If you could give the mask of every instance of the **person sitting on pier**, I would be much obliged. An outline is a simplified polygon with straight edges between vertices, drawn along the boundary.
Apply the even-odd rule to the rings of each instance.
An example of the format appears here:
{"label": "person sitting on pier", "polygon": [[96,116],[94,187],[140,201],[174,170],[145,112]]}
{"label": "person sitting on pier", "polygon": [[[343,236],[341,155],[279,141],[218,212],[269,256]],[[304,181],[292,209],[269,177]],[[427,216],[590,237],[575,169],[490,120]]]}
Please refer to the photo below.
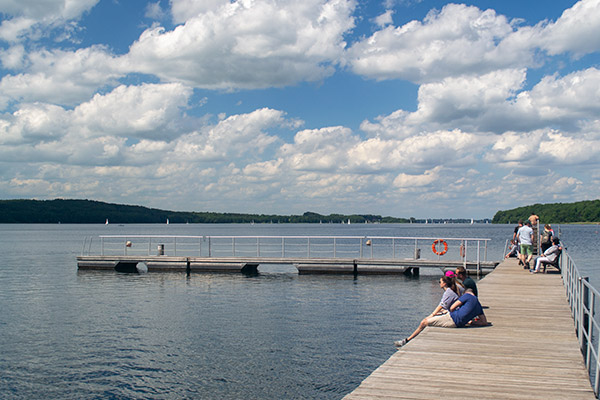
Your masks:
{"label": "person sitting on pier", "polygon": [[478,296],[478,291],[477,286],[474,280],[468,276],[466,269],[462,266],[458,266],[460,267],[457,267],[455,272],[457,277],[460,281],[460,282],[465,289],[471,289],[475,295],[476,296]]}
{"label": "person sitting on pier", "polygon": [[530,269],[530,273],[539,273],[540,267],[543,262],[550,263],[554,262],[560,253],[561,253],[562,249],[559,245],[560,241],[557,237],[552,237],[552,243],[553,245],[544,252],[542,256],[536,258],[535,265],[535,269]]}
{"label": "person sitting on pier", "polygon": [[458,328],[468,326],[485,326],[489,325],[480,302],[471,289],[467,289],[463,295],[451,305],[448,313],[434,316],[429,316],[422,320],[418,328],[408,337],[400,341],[394,341],[395,346],[399,348],[405,345],[419,334],[428,326],[433,326],[449,328]]}
{"label": "person sitting on pier", "polygon": [[430,315],[431,316],[437,315],[443,312],[447,312],[451,306],[459,297],[459,290],[456,284],[455,277],[446,275],[441,277],[439,283],[441,289],[445,290],[439,304]]}
{"label": "person sitting on pier", "polygon": [[518,247],[517,243],[513,240],[511,240],[511,246],[508,253],[505,256],[505,258],[515,257],[519,258],[519,254]]}

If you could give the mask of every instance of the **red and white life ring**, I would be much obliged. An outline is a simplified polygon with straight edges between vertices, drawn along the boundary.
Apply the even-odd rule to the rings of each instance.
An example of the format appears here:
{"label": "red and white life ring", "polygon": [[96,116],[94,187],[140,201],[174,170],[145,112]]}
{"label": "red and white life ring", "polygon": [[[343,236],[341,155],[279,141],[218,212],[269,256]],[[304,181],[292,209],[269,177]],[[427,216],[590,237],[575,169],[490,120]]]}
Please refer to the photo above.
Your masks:
{"label": "red and white life ring", "polygon": [[[434,241],[432,245],[432,251],[437,255],[443,255],[447,252],[448,248],[447,242],[441,239],[438,239]],[[437,244],[439,243],[443,244],[444,248],[444,250],[442,251],[438,251],[437,248]]]}

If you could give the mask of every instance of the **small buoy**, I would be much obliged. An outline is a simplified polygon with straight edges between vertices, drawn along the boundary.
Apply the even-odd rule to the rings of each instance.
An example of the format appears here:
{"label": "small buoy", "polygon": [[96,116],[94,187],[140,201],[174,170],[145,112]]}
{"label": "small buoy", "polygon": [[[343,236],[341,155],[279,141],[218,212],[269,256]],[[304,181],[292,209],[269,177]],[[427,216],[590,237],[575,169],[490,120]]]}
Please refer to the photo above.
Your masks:
{"label": "small buoy", "polygon": [[370,239],[366,241],[366,245],[369,246],[372,244],[371,240]]}
{"label": "small buoy", "polygon": [[146,264],[143,262],[138,262],[136,265],[137,272],[140,273],[146,273],[148,272],[148,268]]}
{"label": "small buoy", "polygon": [[126,243],[126,247],[132,247],[132,242],[131,241],[127,241]]}

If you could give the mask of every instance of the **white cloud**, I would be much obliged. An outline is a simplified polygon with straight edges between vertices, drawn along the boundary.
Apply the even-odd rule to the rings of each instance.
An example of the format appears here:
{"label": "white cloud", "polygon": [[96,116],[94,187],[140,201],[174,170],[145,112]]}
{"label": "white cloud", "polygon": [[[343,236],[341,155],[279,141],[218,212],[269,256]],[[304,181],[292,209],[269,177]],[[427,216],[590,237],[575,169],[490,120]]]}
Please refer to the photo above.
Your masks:
{"label": "white cloud", "polygon": [[434,11],[430,12],[423,22],[413,21],[396,28],[389,26],[376,32],[371,36],[352,45],[348,52],[348,62],[355,73],[380,80],[385,79],[405,79],[415,82],[429,82],[451,76],[476,73],[483,74],[497,69],[521,67],[532,64],[532,55],[526,43],[509,39],[513,33],[513,27],[506,17],[496,14],[494,10],[481,10],[475,7],[456,4],[447,4],[440,12]]}
{"label": "white cloud", "polygon": [[428,186],[435,182],[439,179],[439,172],[441,168],[439,166],[434,169],[425,171],[423,174],[417,175],[411,175],[404,173],[399,174],[393,181],[394,186],[401,188],[405,188],[410,189],[416,187]]}
{"label": "white cloud", "polygon": [[585,54],[596,52],[600,50],[600,0],[581,0],[568,9],[564,11],[560,18],[554,23],[550,23],[539,32],[539,38],[540,46],[548,51],[549,54],[554,55],[565,52],[569,52],[579,57]]}
{"label": "white cloud", "polygon": [[80,132],[85,132],[86,135],[107,135],[124,136],[132,138],[143,138],[158,139],[169,141],[179,134],[177,120],[181,118],[181,109],[186,106],[192,90],[180,84],[174,83],[161,85],[153,84],[145,84],[138,86],[119,86],[110,93],[105,95],[96,94],[91,100],[75,108],[72,113],[73,124],[80,127]]}
{"label": "white cloud", "polygon": [[67,25],[67,21],[79,19],[86,12],[90,10],[97,4],[99,0],[46,0],[42,1],[36,0],[5,0],[0,3],[0,13],[12,18],[5,19],[0,26],[0,39],[11,42],[17,41],[28,35],[40,35],[35,28],[44,29],[65,26],[67,30],[71,28]]}
{"label": "white cloud", "polygon": [[270,1],[248,1],[229,3],[217,9],[200,13],[171,31],[159,27],[146,30],[131,47],[127,58],[129,70],[156,75],[166,81],[179,81],[198,87],[213,89],[259,88],[290,85],[302,81],[319,81],[335,72],[331,65],[341,56],[344,47],[343,36],[353,25],[352,13],[353,5],[352,0],[310,0],[301,2],[284,0]]}
{"label": "white cloud", "polygon": [[576,71],[560,78],[555,75],[545,77],[529,92],[521,93],[517,99],[516,107],[539,116],[540,121],[567,124],[596,117],[600,111],[600,74],[600,70],[592,68],[582,71]]}
{"label": "white cloud", "polygon": [[276,137],[267,133],[269,129],[286,125],[283,112],[276,110],[264,108],[245,114],[232,115],[220,121],[214,126],[209,126],[182,137],[177,142],[174,151],[178,158],[183,160],[200,162],[217,161],[223,162],[229,160],[236,159],[242,156],[249,158],[250,163],[270,146],[277,141]]}
{"label": "white cloud", "polygon": [[213,12],[217,12],[222,7],[226,5],[231,1],[227,0],[171,0],[171,12],[175,23],[183,23],[192,18],[204,13]]}
{"label": "white cloud", "polygon": [[124,75],[120,68],[119,60],[114,58],[103,47],[94,46],[74,51],[50,50],[41,50],[29,53],[25,55],[20,47],[11,48],[5,52],[0,52],[0,56],[5,67],[24,67],[25,71],[14,75],[5,75],[0,82],[0,98],[27,102],[38,101],[66,105],[74,105],[86,100],[101,87],[110,83],[115,84],[116,79]]}
{"label": "white cloud", "polygon": [[374,21],[377,26],[382,27],[389,25],[393,23],[393,21],[392,17],[394,13],[393,11],[388,9],[386,12],[376,17]]}
{"label": "white cloud", "polygon": [[299,131],[295,136],[293,144],[285,144],[281,146],[280,153],[287,161],[291,169],[305,171],[327,171],[332,172],[347,164],[347,151],[349,147],[358,142],[358,138],[352,134],[350,129],[343,127],[329,127],[325,128]]}

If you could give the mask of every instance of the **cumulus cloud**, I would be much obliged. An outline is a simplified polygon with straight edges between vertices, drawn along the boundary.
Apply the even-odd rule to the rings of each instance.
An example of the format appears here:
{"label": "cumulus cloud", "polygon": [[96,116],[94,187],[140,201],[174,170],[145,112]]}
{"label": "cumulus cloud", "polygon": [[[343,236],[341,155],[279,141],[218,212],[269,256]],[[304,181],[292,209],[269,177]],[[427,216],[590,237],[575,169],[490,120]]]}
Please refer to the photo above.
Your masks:
{"label": "cumulus cloud", "polygon": [[96,94],[91,100],[75,108],[72,113],[72,120],[74,124],[80,127],[79,132],[95,136],[99,134],[106,135],[124,136],[133,138],[160,139],[167,141],[178,135],[176,121],[181,118],[181,110],[186,106],[191,93],[191,89],[176,83],[159,85],[155,84],[145,84],[138,86],[128,86],[122,85],[105,95]]}
{"label": "cumulus cloud", "polygon": [[170,0],[171,8],[174,23],[184,23],[188,20],[201,14],[209,12],[214,12],[231,1],[227,0]]}
{"label": "cumulus cloud", "polygon": [[400,27],[388,26],[376,32],[371,36],[352,45],[347,54],[347,61],[355,73],[379,80],[388,79],[404,79],[416,82],[427,82],[468,73],[483,74],[494,70],[530,65],[533,60],[527,44],[509,39],[515,29],[505,16],[499,15],[492,9],[483,11],[475,7],[457,4],[448,4],[439,11],[431,11],[423,21],[412,21]]}
{"label": "cumulus cloud", "polygon": [[0,58],[5,68],[23,71],[13,75],[6,74],[0,82],[0,98],[5,104],[9,101],[28,102],[38,101],[64,105],[75,105],[86,100],[100,88],[111,83],[116,85],[116,79],[124,75],[119,65],[119,60],[114,58],[103,46],[95,46],[74,51],[52,50],[41,50],[25,53],[22,47],[17,46],[4,51],[0,51]]}
{"label": "cumulus cloud", "polygon": [[600,0],[581,0],[568,9],[564,11],[560,18],[555,22],[548,23],[539,33],[538,38],[541,48],[545,49],[549,54],[554,55],[566,52],[571,53],[578,57],[590,53],[600,51],[600,25],[598,22],[600,19]]}
{"label": "cumulus cloud", "polygon": [[9,17],[3,21],[0,27],[0,39],[10,42],[18,41],[29,35],[34,34],[41,35],[35,30],[56,27],[68,27],[67,22],[71,20],[75,20],[79,18],[86,12],[90,10],[97,4],[99,0],[46,0],[42,1],[36,0],[7,0],[0,3],[0,12]]}
{"label": "cumulus cloud", "polygon": [[404,173],[399,174],[393,181],[394,186],[401,188],[409,188],[420,187],[430,185],[435,182],[439,179],[438,171],[442,168],[438,166],[434,169],[425,171],[423,174],[417,175],[411,175]]}
{"label": "cumulus cloud", "polygon": [[[341,55],[344,48],[343,34],[353,27],[353,2],[349,0],[312,0],[299,2],[288,0],[278,0],[273,2],[244,0],[225,4],[215,10],[211,2],[209,11],[203,7],[196,7],[185,23],[170,31],[158,26],[145,31],[131,47],[127,59],[129,70],[155,75],[166,81],[179,81],[197,87],[213,89],[227,89],[277,87],[294,84],[301,81],[318,81],[333,74],[334,70],[332,65]],[[182,4],[176,2],[174,11]]]}
{"label": "cumulus cloud", "polygon": [[69,160],[76,164],[90,164],[123,161],[118,158],[127,153],[126,140],[145,139],[157,139],[167,142],[173,140],[180,132],[180,128],[175,121],[182,121],[184,117],[181,112],[192,92],[180,84],[153,85],[147,84],[138,87],[130,87],[122,86],[105,95],[97,95],[91,100],[71,110],[54,105],[42,103],[23,104],[17,111],[0,119],[0,141],[3,160],[14,159],[16,153],[21,161]]}

